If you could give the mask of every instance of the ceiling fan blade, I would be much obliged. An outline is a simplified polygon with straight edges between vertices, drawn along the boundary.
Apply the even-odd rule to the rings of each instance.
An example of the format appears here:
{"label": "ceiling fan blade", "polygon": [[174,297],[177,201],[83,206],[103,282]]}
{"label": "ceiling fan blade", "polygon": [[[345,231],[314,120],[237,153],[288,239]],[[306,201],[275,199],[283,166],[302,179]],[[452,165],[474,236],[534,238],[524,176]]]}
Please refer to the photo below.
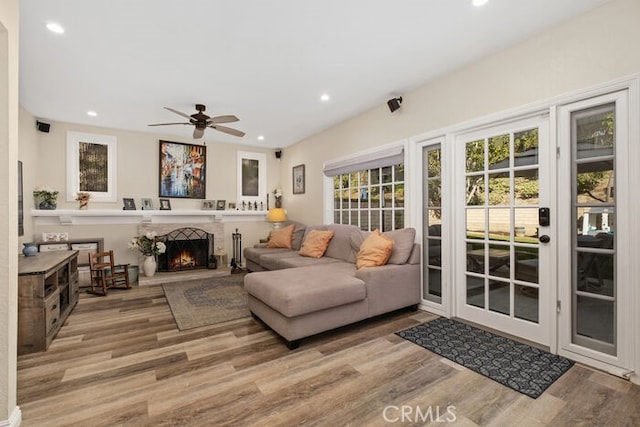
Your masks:
{"label": "ceiling fan blade", "polygon": [[193,118],[187,114],[174,109],[167,107],[163,107],[166,109],[174,113],[186,118],[190,120]]}
{"label": "ceiling fan blade", "polygon": [[215,123],[213,124],[222,123],[227,123],[239,121],[239,119],[234,115],[222,115],[220,116],[212,117],[207,120],[208,123]]}
{"label": "ceiling fan blade", "polygon": [[242,137],[246,134],[244,132],[231,128],[222,126],[218,126],[210,123],[209,127],[210,127],[221,132],[240,137]]}
{"label": "ceiling fan blade", "polygon": [[174,125],[189,125],[192,123],[177,122],[175,123],[166,123],[150,124],[147,126],[157,126]]}
{"label": "ceiling fan blade", "polygon": [[193,134],[193,138],[196,139],[202,138],[204,134],[204,128],[200,128],[196,127],[194,130]]}

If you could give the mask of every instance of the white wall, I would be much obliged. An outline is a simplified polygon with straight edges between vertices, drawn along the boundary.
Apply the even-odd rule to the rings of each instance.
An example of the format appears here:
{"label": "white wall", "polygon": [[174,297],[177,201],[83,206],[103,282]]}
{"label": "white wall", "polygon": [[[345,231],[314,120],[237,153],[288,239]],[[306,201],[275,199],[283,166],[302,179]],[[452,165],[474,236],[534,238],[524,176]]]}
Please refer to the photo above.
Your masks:
{"label": "white wall", "polygon": [[4,244],[0,245],[0,425],[17,425],[20,421],[20,414],[16,402],[17,318],[17,259],[18,247],[17,224],[17,185],[18,119],[18,64],[19,4],[18,0],[3,0],[0,4],[0,154],[0,224],[0,233]]}
{"label": "white wall", "polygon": [[[320,223],[323,217],[322,182],[322,166],[325,161],[476,118],[640,72],[640,55],[637,44],[640,39],[640,0],[615,0],[587,13],[482,60],[464,67],[403,95],[402,107],[393,114],[383,105],[325,131],[304,140],[284,150],[282,159],[285,199],[291,216],[305,223]],[[291,167],[302,163],[306,164],[307,187],[305,195],[291,195]]]}

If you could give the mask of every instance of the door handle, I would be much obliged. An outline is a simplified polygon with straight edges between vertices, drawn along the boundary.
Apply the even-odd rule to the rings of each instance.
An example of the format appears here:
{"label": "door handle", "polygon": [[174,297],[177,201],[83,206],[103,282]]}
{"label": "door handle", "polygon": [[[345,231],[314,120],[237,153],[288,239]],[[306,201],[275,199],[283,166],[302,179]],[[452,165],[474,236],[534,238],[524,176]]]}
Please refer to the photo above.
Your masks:
{"label": "door handle", "polygon": [[550,236],[546,235],[543,235],[539,237],[539,241],[542,243],[549,243],[551,239],[550,240]]}

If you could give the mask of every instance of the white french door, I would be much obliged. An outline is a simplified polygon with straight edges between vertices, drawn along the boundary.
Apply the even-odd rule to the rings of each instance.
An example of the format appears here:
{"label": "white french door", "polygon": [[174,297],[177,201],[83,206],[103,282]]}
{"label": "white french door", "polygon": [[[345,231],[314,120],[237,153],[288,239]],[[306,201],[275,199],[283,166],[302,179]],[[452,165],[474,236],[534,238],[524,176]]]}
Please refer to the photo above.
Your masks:
{"label": "white french door", "polygon": [[558,107],[558,142],[560,147],[558,184],[560,245],[558,259],[559,309],[559,353],[576,360],[620,374],[630,370],[634,341],[631,307],[632,287],[638,281],[630,275],[631,265],[638,262],[636,253],[632,252],[631,221],[637,221],[637,213],[631,211],[630,199],[635,196],[629,184],[630,171],[628,97],[628,91],[625,90]]}
{"label": "white french door", "polygon": [[456,281],[455,316],[548,346],[552,343],[555,312],[555,290],[552,286],[552,258],[555,253],[554,230],[555,226],[550,215],[553,210],[550,185],[552,167],[555,163],[555,156],[549,146],[549,115],[540,115],[458,135],[455,140],[456,162],[456,263]]}

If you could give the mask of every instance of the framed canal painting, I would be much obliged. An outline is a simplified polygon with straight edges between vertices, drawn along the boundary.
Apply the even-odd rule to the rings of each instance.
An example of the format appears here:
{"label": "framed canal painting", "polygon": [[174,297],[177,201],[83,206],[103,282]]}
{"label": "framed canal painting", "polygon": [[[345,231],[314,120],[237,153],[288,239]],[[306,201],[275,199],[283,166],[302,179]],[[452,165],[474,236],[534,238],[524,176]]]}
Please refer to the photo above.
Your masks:
{"label": "framed canal painting", "polygon": [[160,140],[159,149],[159,197],[205,199],[206,191],[206,146],[164,141]]}

